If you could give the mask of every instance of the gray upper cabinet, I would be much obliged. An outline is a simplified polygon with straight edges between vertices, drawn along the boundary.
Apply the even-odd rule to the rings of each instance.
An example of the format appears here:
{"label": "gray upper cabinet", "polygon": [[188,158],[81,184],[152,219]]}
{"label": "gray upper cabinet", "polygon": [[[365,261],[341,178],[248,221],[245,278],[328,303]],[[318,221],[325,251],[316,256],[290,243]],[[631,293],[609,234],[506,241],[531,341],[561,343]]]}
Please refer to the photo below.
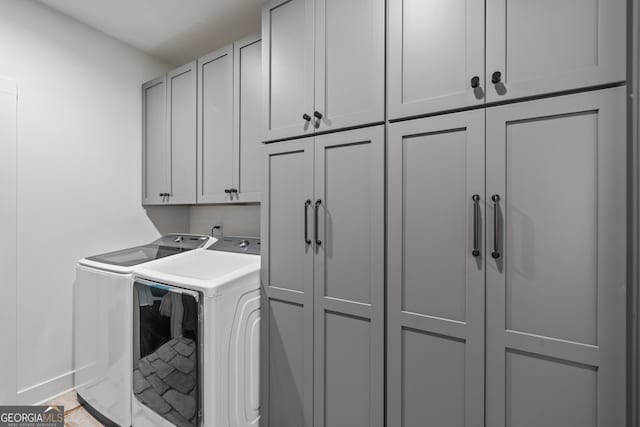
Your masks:
{"label": "gray upper cabinet", "polygon": [[366,124],[384,121],[385,21],[385,0],[315,0],[315,78],[314,119],[316,131],[325,131]]}
{"label": "gray upper cabinet", "polygon": [[313,0],[271,0],[264,5],[262,15],[263,71],[263,140],[273,140],[313,133],[312,117],[314,105],[313,35]]}
{"label": "gray upper cabinet", "polygon": [[247,37],[234,43],[234,151],[234,176],[233,188],[238,189],[237,200],[243,202],[260,202],[264,163],[261,155],[263,148],[261,143],[262,139],[260,122],[262,118],[261,110],[262,104],[262,75],[261,71],[262,51],[262,46],[260,34]]}
{"label": "gray upper cabinet", "polygon": [[260,35],[252,35],[172,71],[143,85],[142,90],[143,118],[143,204],[175,204],[260,202],[260,194],[263,163],[260,157],[261,151],[262,53]]}
{"label": "gray upper cabinet", "polygon": [[583,426],[600,427],[625,427],[625,404],[626,216],[626,124],[625,87],[490,108],[486,112],[487,140],[487,251],[496,255],[486,257],[487,327],[487,426],[497,427],[535,425],[551,427]]}
{"label": "gray upper cabinet", "polygon": [[166,194],[170,192],[171,149],[167,133],[167,83],[166,75],[145,83],[142,87],[142,113],[143,117],[142,142],[142,168],[143,172],[142,183],[142,196],[143,204],[147,205],[162,204],[166,202],[167,198]]}
{"label": "gray upper cabinet", "polygon": [[388,83],[389,119],[395,119],[483,104],[485,83],[484,68],[484,42],[485,8],[483,0],[389,0],[389,66]]}
{"label": "gray upper cabinet", "polygon": [[233,46],[230,45],[198,59],[198,88],[199,118],[197,127],[198,131],[198,164],[197,197],[198,203],[216,203],[230,201],[233,194],[228,191],[233,188],[234,161],[233,150],[234,146],[233,139],[233,65]]}
{"label": "gray upper cabinet", "polygon": [[495,101],[562,91],[622,81],[626,80],[626,0],[597,1],[593,0],[558,0],[553,2],[516,0],[487,0],[486,64],[487,78],[487,102]]}
{"label": "gray upper cabinet", "polygon": [[142,88],[143,120],[143,205],[163,204],[194,204],[196,200],[195,186],[196,176],[196,70],[195,61],[176,69],[161,77],[144,84]]}
{"label": "gray upper cabinet", "polygon": [[621,82],[626,79],[626,1],[560,0],[554,2],[515,0],[389,0],[389,65],[388,82],[389,116],[391,120],[471,107],[485,103],[549,94]]}
{"label": "gray upper cabinet", "polygon": [[484,326],[485,283],[483,234],[485,193],[484,110],[472,111],[392,124],[389,130],[388,155],[388,288],[387,383],[387,425],[414,427],[428,425],[455,427],[484,427]]}
{"label": "gray upper cabinet", "polygon": [[195,182],[196,178],[196,75],[196,65],[195,61],[167,73],[167,101],[168,129],[171,165],[169,170],[171,181],[168,202],[172,204],[194,204],[196,200]]}
{"label": "gray upper cabinet", "polygon": [[314,133],[384,121],[385,21],[385,0],[278,0],[268,2],[263,9],[263,106],[263,140],[278,140]]}
{"label": "gray upper cabinet", "polygon": [[142,88],[142,204],[147,205],[170,204],[194,204],[196,200],[195,184],[196,176],[196,63],[192,62],[176,69],[163,76],[144,84]]}

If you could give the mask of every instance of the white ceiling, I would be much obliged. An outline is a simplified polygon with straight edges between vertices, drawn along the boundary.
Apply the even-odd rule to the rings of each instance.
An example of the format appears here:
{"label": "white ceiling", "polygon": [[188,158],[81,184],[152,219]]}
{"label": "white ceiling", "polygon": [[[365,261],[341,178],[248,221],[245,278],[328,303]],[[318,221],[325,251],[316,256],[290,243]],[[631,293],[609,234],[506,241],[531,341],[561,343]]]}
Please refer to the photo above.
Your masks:
{"label": "white ceiling", "polygon": [[39,0],[44,4],[103,32],[149,54],[175,65],[180,65],[219,48],[243,36],[260,31],[261,0]]}

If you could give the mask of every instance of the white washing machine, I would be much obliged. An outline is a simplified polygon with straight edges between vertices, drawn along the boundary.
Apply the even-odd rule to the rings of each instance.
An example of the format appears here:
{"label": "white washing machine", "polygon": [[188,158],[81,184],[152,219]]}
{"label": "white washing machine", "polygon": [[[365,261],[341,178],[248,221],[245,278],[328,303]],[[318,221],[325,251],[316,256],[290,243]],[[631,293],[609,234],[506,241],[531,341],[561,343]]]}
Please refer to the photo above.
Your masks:
{"label": "white washing machine", "polygon": [[131,425],[131,336],[133,268],[145,264],[151,264],[161,259],[183,256],[191,250],[204,247],[217,240],[208,236],[184,234],[168,234],[149,244],[90,257],[80,260],[76,268],[75,295],[74,368],[74,385],[77,391],[79,401],[98,419],[105,425],[127,427]]}
{"label": "white washing machine", "polygon": [[[206,249],[139,267],[134,270],[132,421],[134,427],[170,426],[243,427],[258,426],[259,418],[260,254],[260,240],[238,237],[224,237]],[[156,302],[152,307],[144,299],[149,293]]]}

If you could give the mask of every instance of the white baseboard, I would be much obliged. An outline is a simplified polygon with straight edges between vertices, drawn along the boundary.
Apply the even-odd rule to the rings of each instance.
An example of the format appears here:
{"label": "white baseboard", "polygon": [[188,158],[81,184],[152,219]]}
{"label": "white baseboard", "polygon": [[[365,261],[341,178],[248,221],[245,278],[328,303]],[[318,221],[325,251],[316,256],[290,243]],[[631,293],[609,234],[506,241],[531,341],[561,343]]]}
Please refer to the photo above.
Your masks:
{"label": "white baseboard", "polygon": [[27,405],[44,403],[52,399],[73,389],[73,381],[74,371],[69,371],[58,376],[26,388],[17,391],[17,403]]}

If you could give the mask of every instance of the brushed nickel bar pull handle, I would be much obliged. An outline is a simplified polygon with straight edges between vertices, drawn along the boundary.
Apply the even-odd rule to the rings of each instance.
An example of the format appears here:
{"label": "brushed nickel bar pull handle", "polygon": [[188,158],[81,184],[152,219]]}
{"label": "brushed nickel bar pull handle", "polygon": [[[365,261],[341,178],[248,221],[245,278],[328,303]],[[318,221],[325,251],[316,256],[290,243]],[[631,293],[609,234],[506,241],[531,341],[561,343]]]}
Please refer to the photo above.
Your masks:
{"label": "brushed nickel bar pull handle", "polygon": [[474,204],[473,207],[473,244],[472,255],[477,258],[480,254],[479,245],[479,221],[480,209],[479,204],[480,196],[477,194],[473,194],[472,199]]}
{"label": "brushed nickel bar pull handle", "polygon": [[491,255],[494,259],[500,258],[501,254],[499,250],[499,220],[498,216],[500,197],[498,194],[494,194],[491,198],[494,204],[494,247],[493,251]]}
{"label": "brushed nickel bar pull handle", "polygon": [[309,239],[308,234],[308,209],[312,202],[309,198],[305,201],[304,208],[304,236],[305,244],[308,245],[312,244],[312,241]]}
{"label": "brushed nickel bar pull handle", "polygon": [[315,203],[314,212],[314,237],[316,245],[319,246],[323,243],[322,242],[318,237],[318,216],[319,207],[322,202],[321,199],[317,199]]}

